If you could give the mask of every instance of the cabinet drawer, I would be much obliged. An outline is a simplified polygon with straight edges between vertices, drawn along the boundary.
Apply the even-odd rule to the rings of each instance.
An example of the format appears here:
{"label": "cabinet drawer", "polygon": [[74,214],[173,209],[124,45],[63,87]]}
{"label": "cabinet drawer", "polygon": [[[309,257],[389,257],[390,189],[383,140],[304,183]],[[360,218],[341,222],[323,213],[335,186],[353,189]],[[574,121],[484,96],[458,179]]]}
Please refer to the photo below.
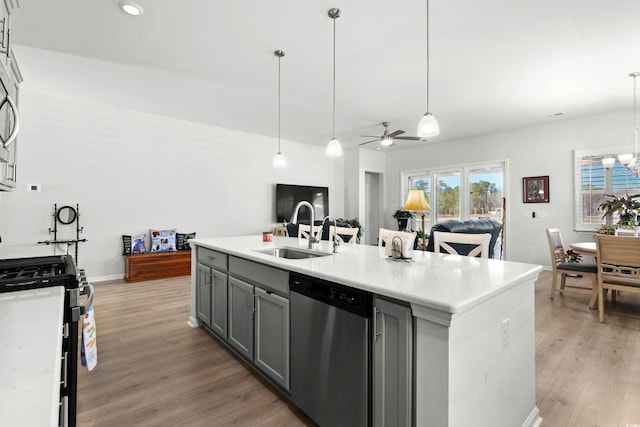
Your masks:
{"label": "cabinet drawer", "polygon": [[262,264],[231,256],[229,259],[229,272],[235,276],[243,278],[248,281],[267,289],[285,296],[289,296],[289,272]]}
{"label": "cabinet drawer", "polygon": [[223,253],[206,248],[198,246],[197,249],[197,261],[202,264],[221,270],[227,270],[228,255]]}

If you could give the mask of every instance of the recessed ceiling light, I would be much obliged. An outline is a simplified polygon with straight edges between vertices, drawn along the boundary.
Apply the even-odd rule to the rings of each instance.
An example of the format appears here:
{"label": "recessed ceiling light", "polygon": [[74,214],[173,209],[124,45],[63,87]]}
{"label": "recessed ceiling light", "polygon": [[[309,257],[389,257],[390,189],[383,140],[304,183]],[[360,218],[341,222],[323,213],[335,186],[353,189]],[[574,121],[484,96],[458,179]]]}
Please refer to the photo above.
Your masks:
{"label": "recessed ceiling light", "polygon": [[144,12],[143,8],[139,5],[135,3],[126,1],[122,1],[118,4],[122,10],[128,14],[135,16],[142,15]]}

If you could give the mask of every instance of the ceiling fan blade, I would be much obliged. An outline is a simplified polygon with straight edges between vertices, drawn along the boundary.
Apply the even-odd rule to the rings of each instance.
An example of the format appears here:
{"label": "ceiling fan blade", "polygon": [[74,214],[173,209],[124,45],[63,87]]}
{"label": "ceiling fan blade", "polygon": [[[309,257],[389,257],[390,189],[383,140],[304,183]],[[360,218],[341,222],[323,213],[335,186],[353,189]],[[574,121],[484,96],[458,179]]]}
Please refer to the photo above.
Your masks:
{"label": "ceiling fan blade", "polygon": [[365,142],[359,144],[359,146],[365,145],[373,142],[379,141],[379,138],[376,138],[376,139]]}
{"label": "ceiling fan blade", "polygon": [[397,130],[387,135],[392,138],[393,138],[397,136],[398,135],[405,133],[405,131],[401,130]]}
{"label": "ceiling fan blade", "polygon": [[408,136],[404,136],[406,137],[397,137],[394,139],[407,140],[413,140],[418,141],[423,139],[419,137]]}
{"label": "ceiling fan blade", "polygon": [[368,135],[360,135],[360,137],[376,138],[380,139],[381,138],[380,136]]}

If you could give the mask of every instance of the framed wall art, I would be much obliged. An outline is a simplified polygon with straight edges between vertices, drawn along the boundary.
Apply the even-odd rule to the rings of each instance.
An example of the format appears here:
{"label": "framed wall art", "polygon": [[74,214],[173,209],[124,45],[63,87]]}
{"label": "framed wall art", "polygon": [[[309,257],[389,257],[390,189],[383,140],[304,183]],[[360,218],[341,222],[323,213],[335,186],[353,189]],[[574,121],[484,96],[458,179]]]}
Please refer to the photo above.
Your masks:
{"label": "framed wall art", "polygon": [[527,177],[523,178],[523,203],[549,203],[549,176],[538,176],[536,177]]}

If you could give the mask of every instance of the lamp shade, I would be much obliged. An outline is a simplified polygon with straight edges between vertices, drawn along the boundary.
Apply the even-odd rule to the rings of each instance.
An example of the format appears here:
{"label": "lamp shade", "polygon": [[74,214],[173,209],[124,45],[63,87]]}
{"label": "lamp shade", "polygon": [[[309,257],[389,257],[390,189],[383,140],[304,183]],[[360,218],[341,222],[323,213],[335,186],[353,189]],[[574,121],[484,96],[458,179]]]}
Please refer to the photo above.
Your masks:
{"label": "lamp shade", "polygon": [[438,123],[433,115],[428,111],[422,118],[419,123],[417,132],[417,136],[422,138],[431,137],[439,135],[439,127]]}
{"label": "lamp shade", "polygon": [[425,198],[424,191],[420,189],[410,189],[407,198],[406,202],[402,210],[411,211],[427,211],[431,210],[431,209]]}

